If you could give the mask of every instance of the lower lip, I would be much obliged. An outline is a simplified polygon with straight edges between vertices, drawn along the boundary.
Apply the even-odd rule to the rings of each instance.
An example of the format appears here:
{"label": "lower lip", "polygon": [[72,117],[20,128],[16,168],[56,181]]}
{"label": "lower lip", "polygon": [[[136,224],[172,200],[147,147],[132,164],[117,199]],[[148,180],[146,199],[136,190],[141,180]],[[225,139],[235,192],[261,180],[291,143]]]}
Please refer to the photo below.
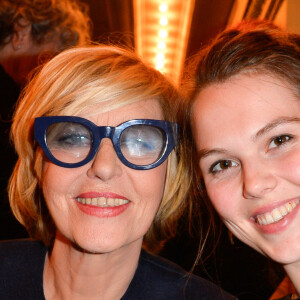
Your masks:
{"label": "lower lip", "polygon": [[271,234],[278,233],[285,230],[294,219],[295,218],[300,206],[300,204],[298,204],[293,210],[293,211],[285,216],[279,221],[278,222],[266,225],[260,225],[257,223],[253,221],[260,231],[264,232],[262,233]]}
{"label": "lower lip", "polygon": [[122,214],[129,206],[130,202],[129,203],[118,206],[112,207],[99,207],[91,205],[83,204],[75,200],[76,203],[80,210],[84,213],[88,215],[95,216],[100,218],[104,218],[115,217]]}

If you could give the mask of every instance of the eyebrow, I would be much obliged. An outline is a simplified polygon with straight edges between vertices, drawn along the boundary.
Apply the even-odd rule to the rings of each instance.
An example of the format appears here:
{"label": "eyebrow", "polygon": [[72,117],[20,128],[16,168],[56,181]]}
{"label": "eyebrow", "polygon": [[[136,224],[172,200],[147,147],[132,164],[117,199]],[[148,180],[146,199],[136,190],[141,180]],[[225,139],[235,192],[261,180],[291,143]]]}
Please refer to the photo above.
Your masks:
{"label": "eyebrow", "polygon": [[[275,120],[269,123],[258,131],[254,136],[253,140],[257,139],[261,136],[267,133],[278,126],[283,124],[287,124],[296,122],[300,122],[300,118],[294,117],[295,118],[288,117],[284,117]],[[200,160],[211,155],[222,154],[229,154],[226,150],[221,148],[207,149],[203,148],[205,149],[200,149],[197,153],[199,160]]]}
{"label": "eyebrow", "polygon": [[208,156],[216,154],[227,154],[227,151],[223,149],[219,148],[214,148],[216,149],[210,149],[212,150],[206,149],[199,149],[201,150],[197,151],[197,156],[198,154],[199,160],[200,160]]}
{"label": "eyebrow", "polygon": [[293,123],[296,122],[300,122],[300,118],[294,117],[284,117],[275,120],[269,123],[258,131],[254,136],[253,140],[255,140],[262,136],[263,135],[269,132],[273,129],[280,125],[285,124]]}

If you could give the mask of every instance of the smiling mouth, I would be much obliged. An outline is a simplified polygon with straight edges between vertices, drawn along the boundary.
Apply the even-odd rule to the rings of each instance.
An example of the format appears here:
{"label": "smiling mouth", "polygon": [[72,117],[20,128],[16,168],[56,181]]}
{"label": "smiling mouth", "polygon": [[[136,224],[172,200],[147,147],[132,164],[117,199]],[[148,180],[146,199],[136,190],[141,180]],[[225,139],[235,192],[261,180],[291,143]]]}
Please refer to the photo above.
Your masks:
{"label": "smiling mouth", "polygon": [[278,222],[293,211],[297,206],[300,202],[300,200],[296,198],[296,200],[289,201],[289,202],[281,206],[274,209],[270,212],[269,212],[255,216],[254,219],[255,222],[260,225],[267,225],[272,224]]}
{"label": "smiling mouth", "polygon": [[82,204],[90,205],[98,207],[115,207],[123,205],[129,203],[129,201],[124,199],[116,198],[97,197],[95,198],[84,198],[78,197],[77,196],[76,201]]}

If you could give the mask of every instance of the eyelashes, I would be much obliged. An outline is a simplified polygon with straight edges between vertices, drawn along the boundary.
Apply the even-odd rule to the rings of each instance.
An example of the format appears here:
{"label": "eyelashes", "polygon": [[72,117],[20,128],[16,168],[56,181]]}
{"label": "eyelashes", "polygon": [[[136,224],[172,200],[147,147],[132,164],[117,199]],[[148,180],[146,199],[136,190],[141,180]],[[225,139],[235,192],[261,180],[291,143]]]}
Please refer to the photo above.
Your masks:
{"label": "eyelashes", "polygon": [[280,135],[273,138],[272,139],[269,145],[268,149],[272,149],[277,147],[281,147],[282,146],[293,139],[294,138],[290,135],[284,134],[286,135]]}
{"label": "eyelashes", "polygon": [[[224,172],[228,171],[239,166],[241,164],[240,163],[230,159],[222,159],[213,163],[209,168],[209,173],[213,174],[213,175]],[[284,135],[279,135],[272,138],[271,139],[268,145],[267,150],[269,151],[273,151],[280,148],[285,146],[295,138],[291,135],[287,134],[282,134]]]}
{"label": "eyelashes", "polygon": [[209,172],[213,174],[218,173],[216,172],[221,172],[233,167],[237,167],[238,165],[239,164],[231,160],[220,160],[211,165],[210,169],[209,167]]}

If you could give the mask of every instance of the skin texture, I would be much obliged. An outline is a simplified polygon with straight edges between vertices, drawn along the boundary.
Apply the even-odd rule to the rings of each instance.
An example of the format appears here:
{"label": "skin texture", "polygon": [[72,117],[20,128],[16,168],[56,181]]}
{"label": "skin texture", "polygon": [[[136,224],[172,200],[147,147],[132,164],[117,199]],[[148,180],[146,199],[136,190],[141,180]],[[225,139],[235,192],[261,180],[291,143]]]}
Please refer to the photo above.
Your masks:
{"label": "skin texture", "polygon": [[291,202],[298,202],[300,196],[300,101],[289,85],[276,78],[252,73],[236,75],[223,83],[210,85],[200,92],[193,103],[191,120],[198,154],[198,164],[205,183],[206,189],[214,207],[226,225],[235,236],[258,251],[283,264],[288,273],[294,281],[299,292],[300,283],[296,276],[300,271],[300,227],[299,205],[291,212],[278,221],[267,225],[259,225],[256,221],[257,215],[263,215]]}
{"label": "skin texture", "polygon": [[[62,168],[45,160],[43,167],[43,191],[46,202],[57,228],[57,236],[51,256],[46,264],[44,276],[45,289],[50,298],[57,299],[66,295],[70,296],[75,292],[73,300],[79,295],[93,299],[94,292],[99,299],[99,293],[106,299],[113,299],[120,298],[127,288],[136,268],[143,237],[149,228],[157,211],[163,195],[166,172],[166,162],[156,168],[145,171],[140,171],[128,168],[119,160],[109,139],[104,139],[95,158],[89,164],[74,169]],[[127,120],[145,118],[163,120],[163,114],[158,102],[154,100],[150,100],[128,105],[109,112],[101,113],[101,105],[93,107],[80,116],[90,120],[99,126],[103,125],[116,126]],[[84,212],[79,208],[75,198],[83,194],[90,194],[93,193],[103,193],[116,194],[129,200],[127,207],[123,212],[115,216],[104,209],[97,215],[91,215]],[[70,274],[66,274],[61,270],[71,270]],[[63,275],[66,279],[60,280]]]}

